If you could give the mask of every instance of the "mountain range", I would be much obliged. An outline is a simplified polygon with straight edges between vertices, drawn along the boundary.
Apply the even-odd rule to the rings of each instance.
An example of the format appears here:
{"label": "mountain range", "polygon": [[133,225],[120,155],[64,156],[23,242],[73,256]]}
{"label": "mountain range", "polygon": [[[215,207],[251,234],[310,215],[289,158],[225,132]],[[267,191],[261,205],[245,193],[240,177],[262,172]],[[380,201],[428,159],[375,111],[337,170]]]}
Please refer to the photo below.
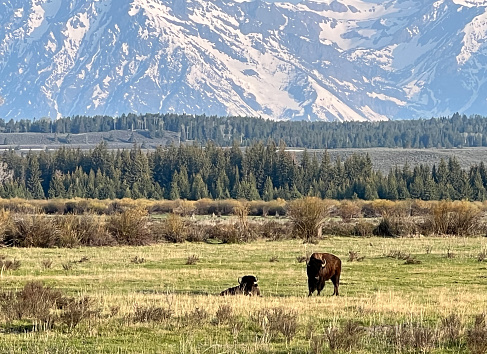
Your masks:
{"label": "mountain range", "polygon": [[281,2],[218,0],[5,0],[0,3],[0,118],[14,119],[87,115],[120,115],[124,113],[167,112],[227,116],[256,116],[278,120],[369,121],[426,118],[450,115],[455,112],[470,114],[487,114],[487,0],[307,0],[297,3]]}

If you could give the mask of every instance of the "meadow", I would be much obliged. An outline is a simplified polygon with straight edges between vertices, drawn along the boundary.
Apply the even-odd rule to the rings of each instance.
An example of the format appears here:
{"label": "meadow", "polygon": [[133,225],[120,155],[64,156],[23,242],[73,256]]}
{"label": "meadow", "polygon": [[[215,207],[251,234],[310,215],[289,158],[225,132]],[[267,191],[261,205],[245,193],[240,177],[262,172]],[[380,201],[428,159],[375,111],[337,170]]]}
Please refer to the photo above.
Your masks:
{"label": "meadow", "polygon": [[[487,307],[487,239],[483,237],[340,237],[326,235],[314,244],[297,239],[273,241],[260,239],[249,243],[215,244],[201,242],[159,243],[143,246],[56,248],[5,248],[0,251],[2,261],[0,305],[2,309],[0,347],[1,353],[323,353],[342,352],[365,353],[392,353],[415,352],[442,353],[485,353],[487,349],[486,311]],[[35,316],[36,303],[31,314],[19,319],[11,313],[12,303],[22,298],[24,285],[40,281],[46,293],[58,291],[72,299],[86,299],[77,306],[52,310],[48,326]],[[306,258],[314,251],[334,253],[342,259],[342,274],[339,297],[332,297],[333,287],[328,281],[321,297],[307,297]],[[219,296],[220,291],[237,284],[237,278],[247,274],[258,275],[262,297]],[[18,267],[7,268],[6,260],[17,261]],[[41,303],[46,300],[39,296],[35,301]]]}

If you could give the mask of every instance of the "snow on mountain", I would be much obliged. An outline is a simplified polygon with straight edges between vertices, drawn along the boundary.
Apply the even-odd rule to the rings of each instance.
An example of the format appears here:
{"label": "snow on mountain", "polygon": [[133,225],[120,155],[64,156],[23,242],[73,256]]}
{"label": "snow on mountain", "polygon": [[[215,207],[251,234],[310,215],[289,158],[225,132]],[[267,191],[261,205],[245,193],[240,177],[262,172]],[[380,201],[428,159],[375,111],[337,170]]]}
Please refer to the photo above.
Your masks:
{"label": "snow on mountain", "polygon": [[212,1],[192,0],[5,0],[0,3],[0,118],[15,119],[51,116],[165,112],[216,115],[248,115],[283,120],[373,121],[450,115],[454,112],[486,114],[487,106],[486,72],[487,64],[487,0],[305,0],[299,3],[279,2],[216,0]]}

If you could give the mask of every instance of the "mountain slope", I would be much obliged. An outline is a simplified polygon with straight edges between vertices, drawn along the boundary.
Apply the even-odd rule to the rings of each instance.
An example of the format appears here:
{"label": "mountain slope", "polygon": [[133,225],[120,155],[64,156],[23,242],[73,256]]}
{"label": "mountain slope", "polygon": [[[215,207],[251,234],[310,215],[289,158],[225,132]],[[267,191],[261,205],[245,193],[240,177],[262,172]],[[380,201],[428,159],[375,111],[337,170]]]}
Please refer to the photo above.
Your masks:
{"label": "mountain slope", "polygon": [[456,111],[463,113],[484,113],[487,107],[486,71],[487,1],[441,0],[435,2],[418,0],[361,1],[357,0],[307,1],[297,4],[285,3],[185,0],[64,0],[8,0],[0,3],[0,95],[4,101],[0,108],[0,117],[10,119],[83,114],[104,114],[115,115],[131,112],[170,112],[195,114],[260,116],[273,119],[340,120],[376,120],[427,117],[450,114]]}

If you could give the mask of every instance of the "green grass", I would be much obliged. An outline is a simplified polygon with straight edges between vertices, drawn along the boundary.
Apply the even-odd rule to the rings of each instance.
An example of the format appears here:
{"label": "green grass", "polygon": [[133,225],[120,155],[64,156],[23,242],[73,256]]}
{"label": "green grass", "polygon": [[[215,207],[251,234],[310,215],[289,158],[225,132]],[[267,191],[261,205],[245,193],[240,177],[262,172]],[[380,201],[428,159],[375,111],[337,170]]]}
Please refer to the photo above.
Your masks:
{"label": "green grass", "polygon": [[[5,318],[1,322],[5,333],[0,335],[0,352],[13,353],[27,352],[178,353],[276,353],[330,352],[327,334],[330,328],[342,328],[347,321],[358,321],[364,332],[352,352],[399,352],[415,350],[410,344],[400,348],[380,331],[400,324],[409,329],[419,324],[440,334],[441,320],[455,312],[462,321],[461,339],[451,345],[438,338],[427,351],[442,353],[469,352],[466,336],[475,316],[485,312],[487,303],[487,262],[478,262],[477,255],[487,247],[485,238],[333,238],[324,239],[317,244],[305,244],[297,240],[273,242],[260,241],[247,244],[161,244],[143,247],[120,247],[65,249],[3,249],[1,254],[8,259],[17,259],[23,262],[19,270],[4,271],[1,278],[3,290],[20,290],[26,282],[34,280],[43,282],[71,296],[89,295],[101,310],[100,316],[85,321],[71,331],[59,324],[53,330],[24,333],[8,333]],[[305,263],[299,263],[296,258],[316,251],[334,253],[342,259],[341,297],[331,297],[333,286],[328,282],[321,297],[307,297]],[[259,321],[259,315],[276,308],[297,316],[296,334],[288,341],[283,334],[270,332]],[[237,278],[246,274],[258,275],[262,298],[217,296],[223,289],[237,284]],[[136,323],[132,320],[136,306],[152,306],[172,309],[172,317],[160,322]],[[233,317],[229,323],[217,323],[215,314],[221,305],[230,305]],[[404,260],[387,257],[393,251],[409,253],[422,263],[406,265]],[[351,249],[366,257],[360,262],[348,262],[348,253]],[[194,265],[186,265],[187,257],[197,255],[200,260]],[[44,269],[41,262],[46,259],[52,259],[52,268]],[[196,307],[208,315],[203,318],[194,315]],[[131,262],[135,256],[146,259],[141,265]],[[65,271],[62,265],[73,261],[72,269]],[[88,257],[88,262],[78,262],[82,257]],[[448,249],[455,258],[447,258]],[[278,261],[270,262],[273,257]]]}

